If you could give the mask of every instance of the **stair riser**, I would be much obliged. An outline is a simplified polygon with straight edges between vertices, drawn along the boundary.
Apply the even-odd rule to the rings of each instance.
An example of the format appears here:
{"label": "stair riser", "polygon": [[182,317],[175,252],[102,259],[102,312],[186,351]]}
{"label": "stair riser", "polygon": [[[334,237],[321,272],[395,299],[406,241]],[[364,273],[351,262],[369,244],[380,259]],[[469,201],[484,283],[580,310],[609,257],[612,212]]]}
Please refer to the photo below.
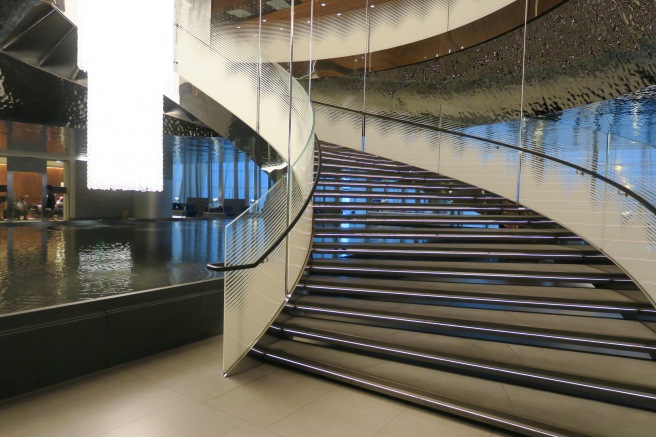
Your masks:
{"label": "stair riser", "polygon": [[309,316],[327,320],[331,320],[412,331],[467,338],[553,348],[622,356],[633,358],[652,359],[652,354],[656,354],[656,344],[600,340],[590,337],[523,331],[515,327],[498,327],[479,326],[468,324],[464,321],[448,321],[428,320],[408,317],[402,318],[381,314],[352,311],[348,312],[322,308],[289,306],[285,308],[285,313],[296,316]]}
{"label": "stair riser", "polygon": [[311,265],[306,268],[308,274],[335,275],[349,275],[359,277],[374,277],[395,279],[399,280],[405,278],[424,278],[438,280],[443,278],[464,280],[484,280],[509,282],[523,281],[545,283],[591,283],[595,285],[605,285],[630,282],[630,280],[619,276],[593,275],[581,276],[555,273],[533,274],[529,272],[521,273],[515,273],[488,271],[462,271],[409,269],[381,269],[361,267],[339,266],[323,266]]}
{"label": "stair riser", "polygon": [[589,304],[541,301],[524,299],[510,299],[502,297],[444,295],[424,293],[415,293],[403,292],[395,293],[391,291],[353,291],[333,289],[326,287],[298,287],[297,293],[342,298],[369,299],[376,301],[446,306],[447,307],[480,309],[506,311],[583,316],[602,318],[634,320],[653,322],[656,318],[656,314],[650,310],[643,310],[633,307],[612,306],[600,304]]}

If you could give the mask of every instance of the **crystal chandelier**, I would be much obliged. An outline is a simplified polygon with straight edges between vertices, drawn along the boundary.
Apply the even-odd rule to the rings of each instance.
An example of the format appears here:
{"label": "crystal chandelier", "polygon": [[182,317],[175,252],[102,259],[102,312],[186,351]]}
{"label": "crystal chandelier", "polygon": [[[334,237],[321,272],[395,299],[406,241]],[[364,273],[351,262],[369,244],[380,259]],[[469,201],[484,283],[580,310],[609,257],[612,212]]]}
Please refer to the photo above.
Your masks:
{"label": "crystal chandelier", "polygon": [[163,191],[163,142],[162,131],[163,109],[163,93],[166,82],[173,68],[174,24],[175,0],[113,0],[109,3],[95,0],[77,0],[78,47],[78,66],[88,74],[87,131],[88,171],[87,186],[91,189],[116,190]]}

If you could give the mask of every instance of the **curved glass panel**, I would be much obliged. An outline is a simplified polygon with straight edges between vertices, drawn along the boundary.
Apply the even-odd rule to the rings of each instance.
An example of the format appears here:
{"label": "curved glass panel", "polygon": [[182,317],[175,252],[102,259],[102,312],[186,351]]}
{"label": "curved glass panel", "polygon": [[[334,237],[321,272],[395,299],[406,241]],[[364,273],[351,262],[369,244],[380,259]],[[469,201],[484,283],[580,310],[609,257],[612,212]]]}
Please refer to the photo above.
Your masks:
{"label": "curved glass panel", "polygon": [[[288,41],[287,67],[293,65],[295,51],[293,41],[295,19],[294,6],[284,2],[243,2],[219,5],[200,17],[194,3],[179,4],[178,50],[178,73],[259,133],[288,163],[277,170],[287,167],[286,175],[279,179],[271,190],[225,228],[226,245],[225,265],[232,266],[254,263],[284,233],[291,222],[300,212],[309,195],[313,181],[313,158],[314,119],[307,92],[282,65],[272,62],[261,49],[262,43],[270,38]],[[293,289],[304,266],[310,245],[311,222],[306,218],[298,222],[289,237],[275,248],[265,262],[252,269],[227,272],[225,278],[224,341],[224,372],[229,373],[268,327],[283,305],[289,292]],[[278,16],[274,24],[265,18],[264,12]],[[270,11],[279,7],[278,13]]]}

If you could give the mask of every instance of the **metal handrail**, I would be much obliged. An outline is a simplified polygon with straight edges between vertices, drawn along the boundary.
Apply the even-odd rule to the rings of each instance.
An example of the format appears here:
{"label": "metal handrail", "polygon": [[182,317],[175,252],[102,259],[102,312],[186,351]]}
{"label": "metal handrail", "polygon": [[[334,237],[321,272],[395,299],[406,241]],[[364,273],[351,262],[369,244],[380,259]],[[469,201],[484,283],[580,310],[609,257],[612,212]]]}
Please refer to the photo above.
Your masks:
{"label": "metal handrail", "polygon": [[536,151],[490,139],[448,129],[436,127],[426,124],[395,118],[390,116],[380,115],[338,106],[316,101],[312,101],[312,103],[345,111],[355,113],[369,117],[377,118],[431,130],[450,134],[489,143],[498,146],[510,148],[518,151],[527,153],[565,165],[583,173],[586,173],[611,185],[622,191],[625,196],[630,196],[638,202],[653,214],[656,215],[656,207],[647,200],[638,194],[617,182],[588,169],[561,159]]}
{"label": "metal handrail", "polygon": [[[315,191],[317,187],[321,170],[321,163],[322,157],[320,144],[315,134],[315,146],[318,151],[318,162],[317,171],[313,185],[308,197],[296,217],[290,223],[286,229],[271,245],[257,260],[251,263],[233,266],[226,266],[225,263],[211,263],[207,264],[207,268],[214,271],[224,272],[249,269],[254,268],[265,261],[268,257],[288,235],[302,216],[312,199]],[[287,169],[291,172],[291,167]]]}

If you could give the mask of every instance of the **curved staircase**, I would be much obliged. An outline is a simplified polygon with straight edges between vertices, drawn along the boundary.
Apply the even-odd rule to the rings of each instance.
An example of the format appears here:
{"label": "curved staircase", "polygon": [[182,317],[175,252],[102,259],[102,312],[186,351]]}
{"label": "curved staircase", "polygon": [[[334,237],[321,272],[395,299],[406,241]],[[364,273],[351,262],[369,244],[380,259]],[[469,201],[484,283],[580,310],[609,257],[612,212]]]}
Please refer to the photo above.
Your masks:
{"label": "curved staircase", "polygon": [[266,335],[251,351],[257,356],[525,435],[655,436],[656,429],[656,311],[623,271],[585,241],[543,216],[479,188],[411,166],[324,143],[321,181],[314,198],[315,220],[313,254],[295,293]]}

